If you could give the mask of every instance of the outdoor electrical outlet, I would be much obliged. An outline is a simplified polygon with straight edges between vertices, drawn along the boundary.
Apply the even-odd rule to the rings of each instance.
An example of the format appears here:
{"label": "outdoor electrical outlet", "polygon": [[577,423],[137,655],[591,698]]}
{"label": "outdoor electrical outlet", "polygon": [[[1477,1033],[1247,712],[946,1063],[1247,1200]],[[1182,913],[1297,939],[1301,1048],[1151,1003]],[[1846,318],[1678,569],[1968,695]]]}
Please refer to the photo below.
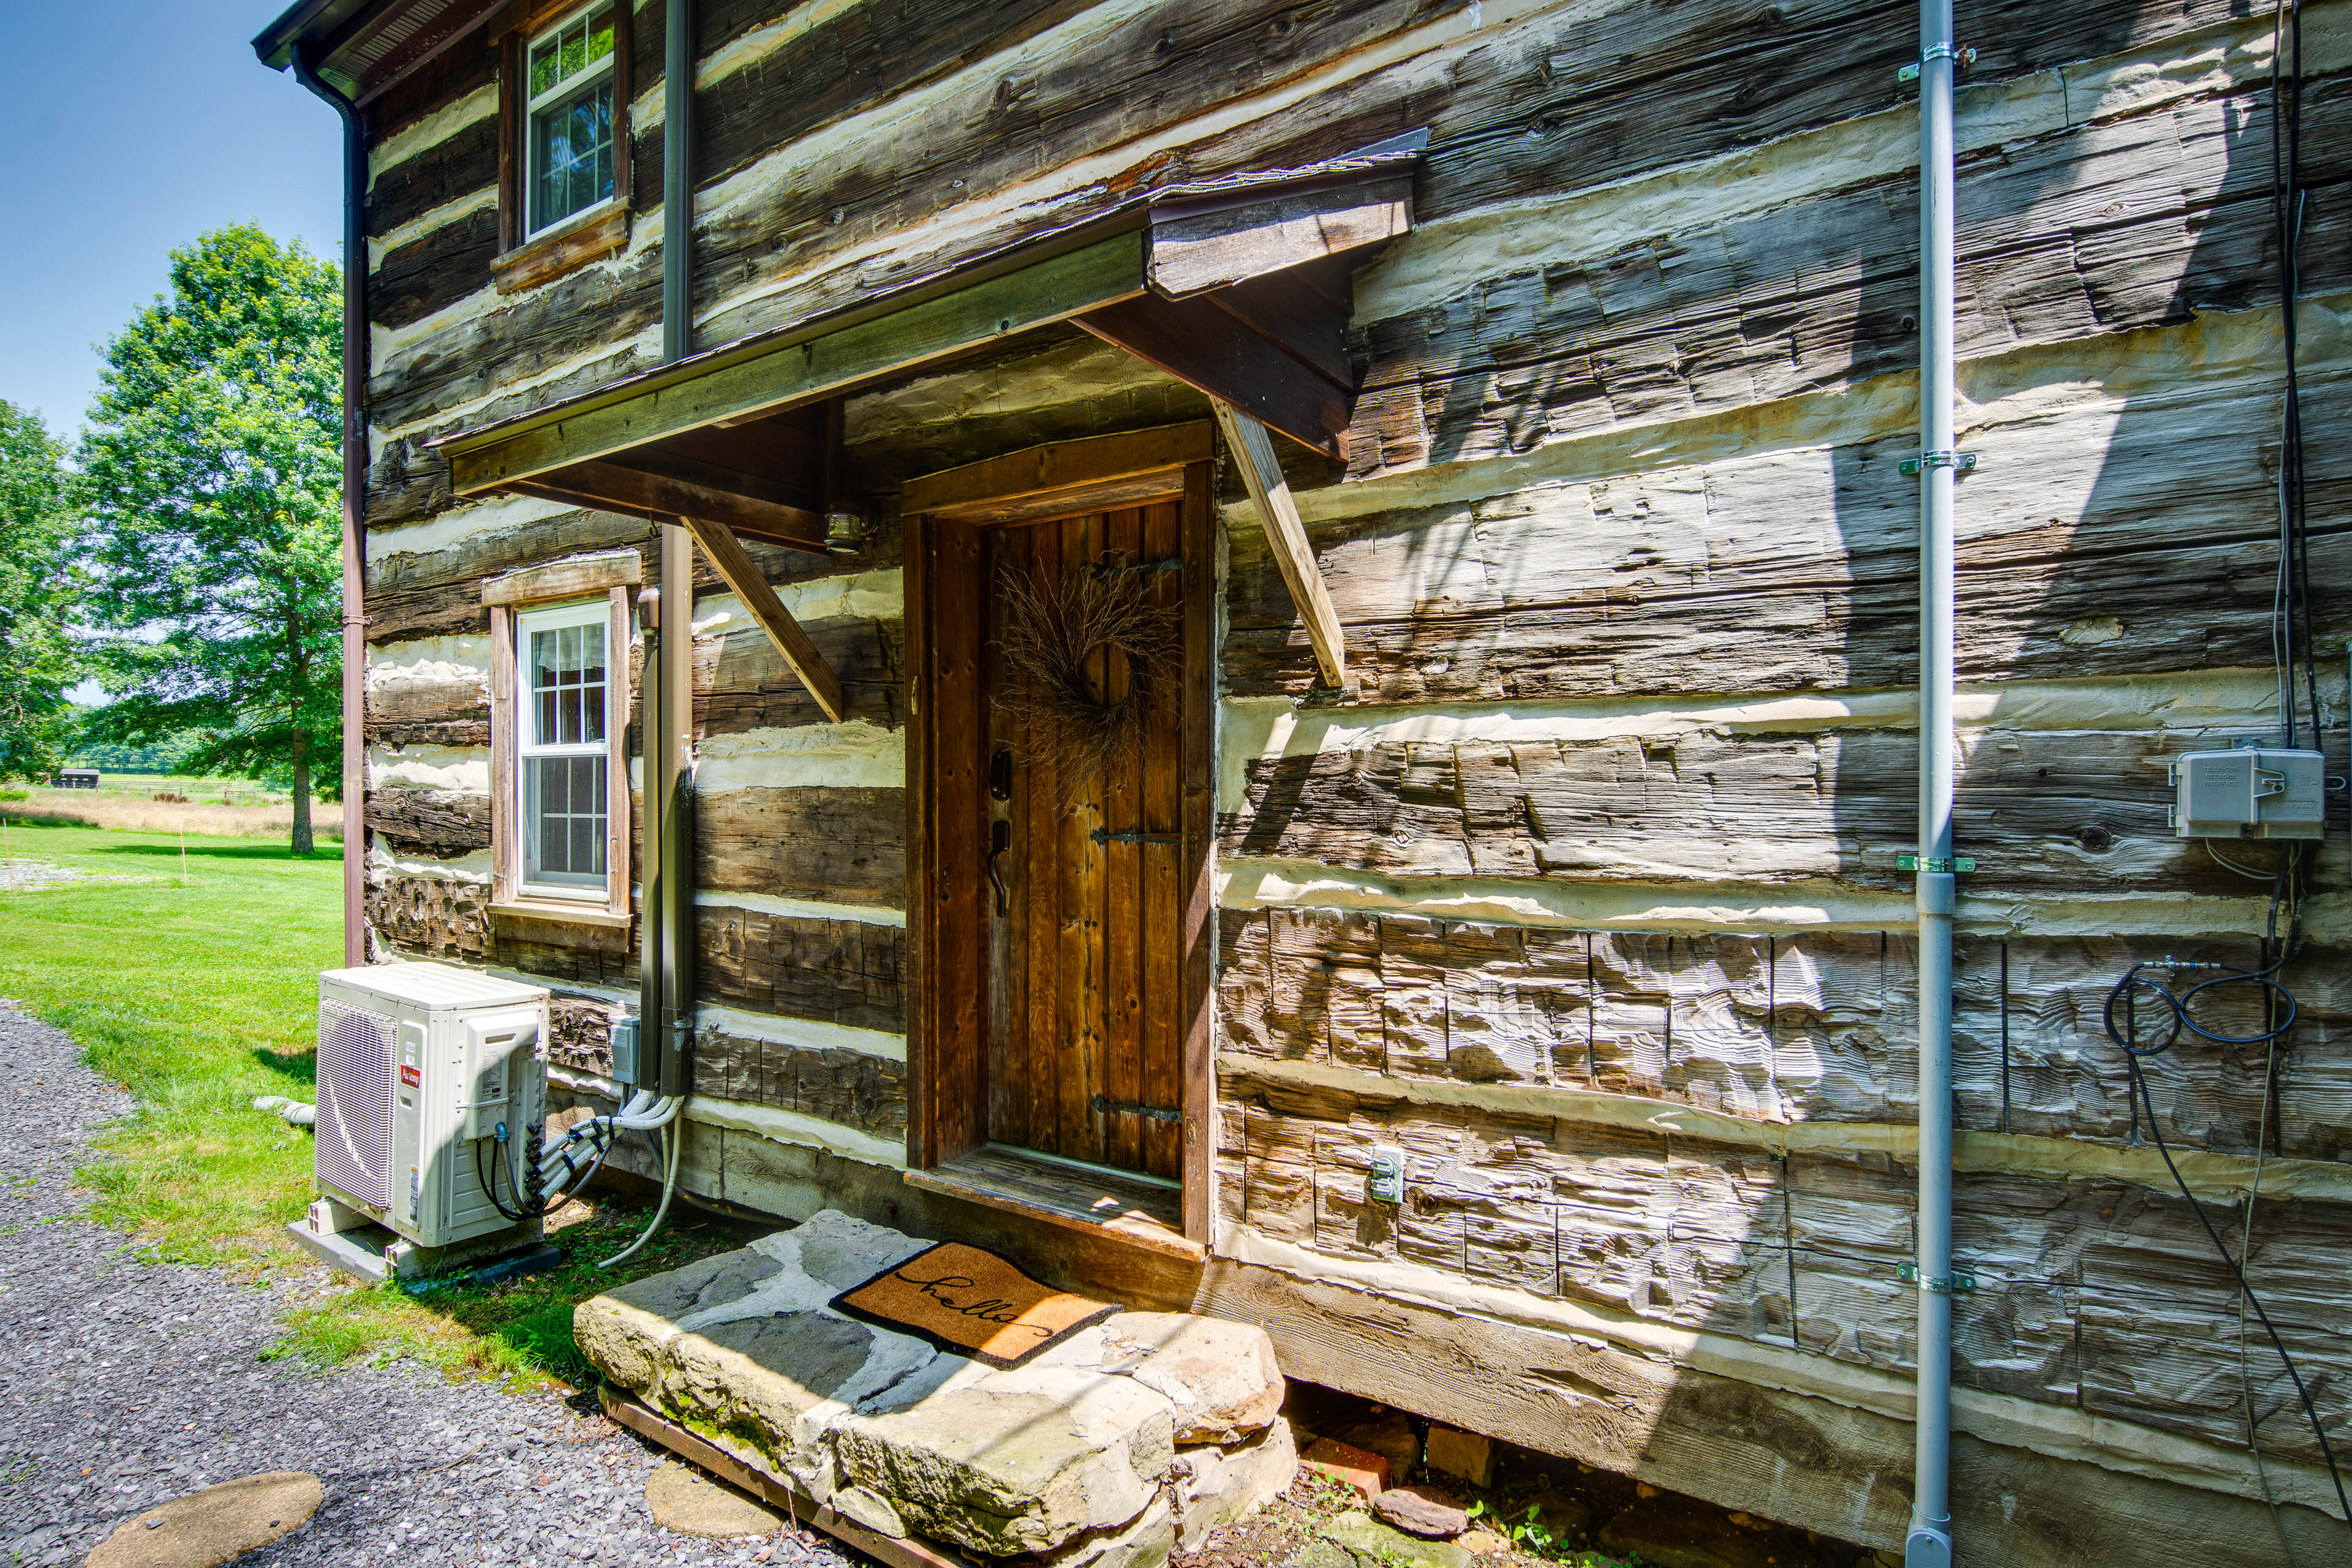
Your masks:
{"label": "outdoor electrical outlet", "polygon": [[640,1082],[639,1049],[640,1035],[638,1020],[633,1016],[615,1020],[612,1026],[611,1040],[612,1074],[617,1083],[635,1086]]}
{"label": "outdoor electrical outlet", "polygon": [[1370,1150],[1367,1185],[1368,1202],[1395,1205],[1402,1204],[1404,1191],[1405,1152],[1402,1148],[1382,1145]]}

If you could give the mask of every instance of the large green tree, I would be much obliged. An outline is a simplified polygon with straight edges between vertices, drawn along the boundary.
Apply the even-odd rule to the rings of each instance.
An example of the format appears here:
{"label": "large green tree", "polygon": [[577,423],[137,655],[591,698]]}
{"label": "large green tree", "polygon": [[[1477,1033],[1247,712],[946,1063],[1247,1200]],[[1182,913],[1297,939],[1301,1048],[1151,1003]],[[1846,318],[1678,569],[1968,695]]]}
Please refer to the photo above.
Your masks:
{"label": "large green tree", "polygon": [[62,448],[49,435],[37,415],[0,399],[0,777],[46,778],[71,742],[75,717],[64,693],[79,679],[78,654],[68,633],[76,584],[68,562],[69,511]]}
{"label": "large green tree", "polygon": [[312,768],[323,763],[331,779],[340,742],[340,277],[337,268],[248,225],[211,232],[171,257],[170,289],[105,347],[106,366],[78,455],[92,569],[91,616],[109,632],[97,647],[102,681],[116,699],[89,721],[95,738],[134,743],[197,731],[181,771],[292,776],[294,852],[310,852]]}

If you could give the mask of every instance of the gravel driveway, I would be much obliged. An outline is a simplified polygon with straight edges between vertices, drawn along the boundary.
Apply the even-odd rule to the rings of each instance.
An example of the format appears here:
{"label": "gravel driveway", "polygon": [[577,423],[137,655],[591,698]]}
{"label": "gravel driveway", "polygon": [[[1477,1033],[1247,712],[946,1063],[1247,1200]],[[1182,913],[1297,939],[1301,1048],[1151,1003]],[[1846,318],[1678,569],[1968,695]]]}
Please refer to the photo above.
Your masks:
{"label": "gravel driveway", "polygon": [[68,1184],[94,1128],[130,1110],[130,1099],[88,1069],[68,1037],[0,1003],[0,1060],[8,1063],[9,1093],[0,1099],[0,1563],[72,1564],[123,1520],[170,1499],[239,1476],[271,1470],[312,1470],[325,1482],[326,1502],[310,1524],[241,1564],[509,1563],[866,1564],[867,1558],[783,1533],[761,1540],[710,1542],[657,1529],[644,1506],[644,1481],[662,1453],[633,1434],[551,1396],[514,1397],[480,1383],[455,1384],[412,1363],[320,1372],[299,1362],[257,1359],[278,1337],[277,1302],[302,1280],[256,1289],[204,1268],[142,1263],[122,1236],[81,1219]]}

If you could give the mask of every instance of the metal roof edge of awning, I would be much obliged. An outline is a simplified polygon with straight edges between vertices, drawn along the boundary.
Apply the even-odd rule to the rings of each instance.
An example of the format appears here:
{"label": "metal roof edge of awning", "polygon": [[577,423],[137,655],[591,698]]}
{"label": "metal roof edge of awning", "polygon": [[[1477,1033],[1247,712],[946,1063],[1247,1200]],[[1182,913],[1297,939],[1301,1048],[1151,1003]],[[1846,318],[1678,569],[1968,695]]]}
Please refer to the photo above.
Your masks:
{"label": "metal roof edge of awning", "polygon": [[689,530],[832,720],[843,717],[839,683],[736,540],[737,531],[803,551],[825,548],[808,527],[820,519],[793,499],[789,478],[711,468],[662,445],[789,414],[1047,325],[1069,321],[1205,394],[1232,449],[1328,685],[1345,683],[1342,631],[1267,432],[1277,429],[1326,454],[1341,457],[1357,391],[1344,344],[1353,303],[1349,274],[1363,257],[1411,229],[1411,180],[1428,142],[1425,129],[1315,165],[1161,187],[1088,220],[1048,232],[871,300],[638,373],[549,405],[436,438],[459,497],[505,489],[676,522]]}
{"label": "metal roof edge of awning", "polygon": [[607,457],[667,436],[782,412],[1142,291],[1142,216],[1139,211],[1047,237],[862,303],[721,345],[620,378],[556,403],[425,442],[449,457],[454,492],[470,496],[577,462]]}
{"label": "metal roof edge of awning", "polygon": [[[425,442],[448,457],[454,493],[474,496],[699,428],[731,425],[810,405],[1044,326],[1082,318],[1152,296],[1160,308],[1178,311],[1252,280],[1246,275],[1225,279],[1212,264],[1219,221],[1237,212],[1296,205],[1310,231],[1359,194],[1378,188],[1369,204],[1388,209],[1384,226],[1331,232],[1332,257],[1370,248],[1411,228],[1409,183],[1427,141],[1425,130],[1305,168],[1242,174],[1159,189],[1088,220],[1039,235],[855,305],[714,347],[545,405]],[[1271,389],[1204,385],[1201,388],[1318,449],[1335,450],[1328,406],[1319,429],[1284,409]],[[1200,376],[1118,326],[1078,322],[1197,386]],[[1330,389],[1352,412],[1353,388]],[[1310,250],[1318,238],[1310,232],[1291,247]],[[1300,254],[1268,272],[1318,258]]]}

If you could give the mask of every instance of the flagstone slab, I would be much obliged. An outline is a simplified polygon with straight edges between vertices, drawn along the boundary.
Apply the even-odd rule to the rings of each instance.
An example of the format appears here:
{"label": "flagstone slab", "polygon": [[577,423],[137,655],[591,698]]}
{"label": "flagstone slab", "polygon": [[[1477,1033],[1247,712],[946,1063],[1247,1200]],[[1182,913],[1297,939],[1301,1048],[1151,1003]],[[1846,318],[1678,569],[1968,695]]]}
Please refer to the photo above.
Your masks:
{"label": "flagstone slab", "polygon": [[1036,1559],[1039,1568],[1164,1568],[1179,1545],[1173,1510],[1165,1498],[1159,1498],[1129,1524],[1116,1531],[1085,1534]]}
{"label": "flagstone slab", "polygon": [[126,1521],[88,1554],[89,1568],[215,1568],[293,1532],[312,1519],[324,1500],[323,1485],[317,1476],[303,1472],[269,1472],[230,1480],[174,1500]]}
{"label": "flagstone slab", "polygon": [[787,1480],[850,1520],[893,1537],[919,1536],[988,1554],[1033,1554],[1054,1568],[1157,1568],[1183,1540],[1248,1512],[1287,1485],[1296,1464],[1287,1427],[1276,1419],[1283,1386],[1270,1342],[1258,1327],[1174,1314],[1121,1312],[1076,1331],[1018,1368],[995,1368],[832,1310],[832,1299],[924,1250],[929,1244],[831,1210],[738,1251],[621,1287],[581,1305],[574,1317],[577,1343],[606,1379],[742,1462]]}
{"label": "flagstone slab", "polygon": [[718,1539],[765,1536],[783,1526],[785,1520],[764,1503],[674,1459],[656,1468],[646,1479],[646,1497],[649,1513],[658,1526],[679,1533]]}

